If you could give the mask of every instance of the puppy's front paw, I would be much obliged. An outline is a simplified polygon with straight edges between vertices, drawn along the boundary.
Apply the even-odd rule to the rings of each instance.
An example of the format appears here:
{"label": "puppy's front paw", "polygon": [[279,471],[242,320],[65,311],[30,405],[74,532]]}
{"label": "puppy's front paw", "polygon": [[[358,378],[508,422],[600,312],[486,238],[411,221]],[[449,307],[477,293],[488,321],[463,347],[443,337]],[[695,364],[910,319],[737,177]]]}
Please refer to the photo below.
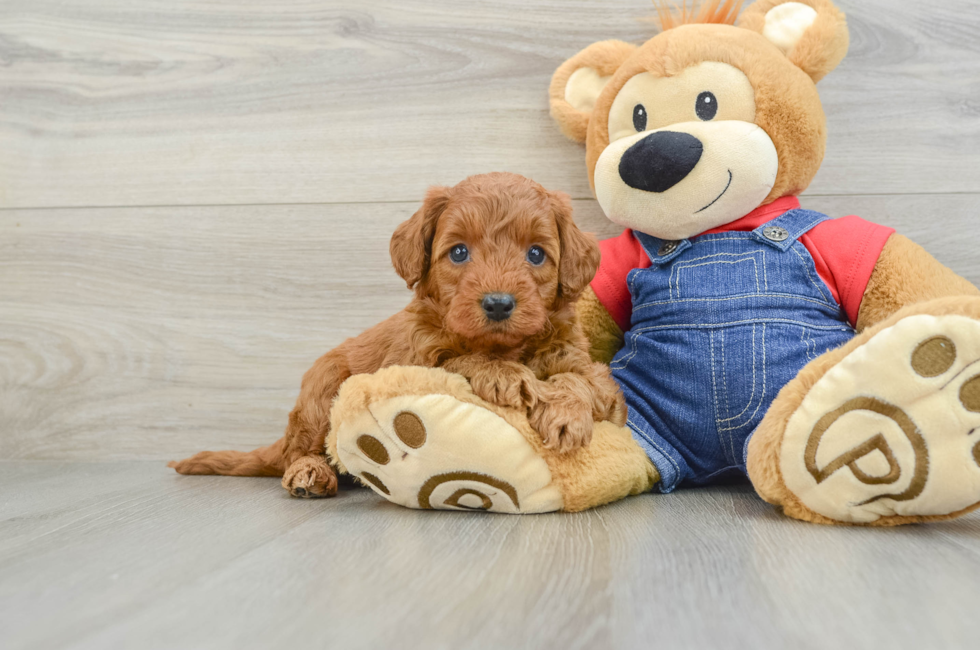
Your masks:
{"label": "puppy's front paw", "polygon": [[331,497],[337,494],[337,476],[322,456],[305,456],[298,459],[289,466],[285,472],[282,481],[282,486],[289,491],[292,496],[302,498],[314,498]]}
{"label": "puppy's front paw", "polygon": [[609,420],[618,426],[626,425],[627,409],[623,395],[616,382],[609,377],[605,380],[597,383],[594,396],[593,413],[595,421]]}
{"label": "puppy's front paw", "polygon": [[522,409],[531,405],[533,401],[531,385],[536,379],[530,371],[525,369],[518,370],[507,367],[490,366],[470,378],[470,384],[475,394],[482,399],[499,406],[517,409]]}
{"label": "puppy's front paw", "polygon": [[591,404],[570,395],[560,399],[540,403],[532,409],[529,415],[529,422],[542,438],[546,447],[564,453],[586,446],[591,440],[594,423]]}

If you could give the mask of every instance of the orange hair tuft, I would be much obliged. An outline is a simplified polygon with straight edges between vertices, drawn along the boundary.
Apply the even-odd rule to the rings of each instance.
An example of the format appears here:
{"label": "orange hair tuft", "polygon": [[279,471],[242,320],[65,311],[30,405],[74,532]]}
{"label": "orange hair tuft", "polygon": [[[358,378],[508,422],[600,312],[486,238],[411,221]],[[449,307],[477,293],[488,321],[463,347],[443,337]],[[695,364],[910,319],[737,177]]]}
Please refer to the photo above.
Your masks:
{"label": "orange hair tuft", "polygon": [[668,0],[653,0],[657,13],[657,20],[660,24],[661,30],[665,31],[684,24],[724,24],[733,25],[743,4],[743,0],[707,0],[699,4],[698,0],[693,0],[689,8],[687,0],[681,0],[680,6],[672,2],[668,5]]}

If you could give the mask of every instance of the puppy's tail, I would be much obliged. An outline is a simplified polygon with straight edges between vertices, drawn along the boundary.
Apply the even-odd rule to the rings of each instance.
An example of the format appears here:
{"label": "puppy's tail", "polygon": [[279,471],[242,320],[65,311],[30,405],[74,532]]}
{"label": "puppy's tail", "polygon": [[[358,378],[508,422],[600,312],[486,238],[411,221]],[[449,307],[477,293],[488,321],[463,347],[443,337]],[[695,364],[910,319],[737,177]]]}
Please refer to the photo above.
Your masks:
{"label": "puppy's tail", "polygon": [[204,451],[180,461],[171,461],[167,466],[175,469],[178,473],[188,475],[268,476],[282,476],[285,471],[283,453],[285,437],[270,445],[247,452],[229,450],[225,451]]}

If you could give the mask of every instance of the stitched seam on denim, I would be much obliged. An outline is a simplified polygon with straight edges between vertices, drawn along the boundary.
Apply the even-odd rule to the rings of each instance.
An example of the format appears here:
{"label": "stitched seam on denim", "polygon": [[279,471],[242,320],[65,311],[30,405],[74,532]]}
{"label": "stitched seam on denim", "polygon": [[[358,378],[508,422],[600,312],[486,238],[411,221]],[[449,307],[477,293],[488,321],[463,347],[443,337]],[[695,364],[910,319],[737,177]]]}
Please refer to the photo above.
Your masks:
{"label": "stitched seam on denim", "polygon": [[807,342],[811,349],[810,352],[811,355],[810,360],[817,358],[819,355],[817,348],[817,344],[810,333],[809,329],[805,328],[804,329],[807,333]]}
{"label": "stitched seam on denim", "polygon": [[690,263],[722,256],[748,258],[756,257],[757,252],[749,252],[735,253],[719,252],[705,255],[695,258],[684,260],[677,263],[679,265],[686,265]]}
{"label": "stitched seam on denim", "polygon": [[[784,252],[791,249],[800,238],[818,224],[829,219],[826,215],[801,208],[788,211],[751,231],[757,241]],[[788,236],[784,241],[774,241],[765,236],[764,229],[775,226],[787,230]],[[809,217],[808,221],[797,223],[797,216]]]}
{"label": "stitched seam on denim", "polygon": [[[714,332],[709,332],[709,341],[710,361],[712,377],[713,398],[713,403],[715,419],[716,434],[720,445],[724,448],[724,438],[722,434],[721,419],[719,411],[719,397],[717,388],[716,373],[716,367],[714,351]],[[724,377],[724,367],[722,373]],[[726,404],[727,402],[727,394],[726,396]]]}
{"label": "stitched seam on denim", "polygon": [[615,360],[609,364],[610,370],[623,370],[627,368],[630,361],[637,353],[635,341],[636,339],[635,332],[633,337],[629,339],[630,352],[617,362]]}
{"label": "stitched seam on denim", "polygon": [[820,213],[814,213],[814,218],[809,221],[805,225],[796,235],[793,239],[795,240],[807,233],[820,223],[831,219],[827,215]]}
{"label": "stitched seam on denim", "polygon": [[[752,326],[752,341],[753,345],[752,350],[752,391],[746,405],[740,413],[735,416],[722,419],[716,423],[719,427],[721,422],[730,422],[739,418],[751,407],[755,396],[756,386],[756,362],[757,354],[756,350],[755,323]],[[729,429],[721,429],[724,430],[731,430]]]}
{"label": "stitched seam on denim", "polygon": [[762,323],[762,393],[758,405],[748,421],[749,423],[754,419],[762,405],[765,401],[767,385],[766,380],[768,367],[767,367],[766,344],[765,340],[766,336],[766,323]]}
{"label": "stitched seam on denim", "polygon": [[806,351],[807,361],[810,361],[814,358],[811,353],[811,343],[815,350],[815,344],[808,335],[807,328],[801,326],[801,335],[800,339],[801,343],[805,346]]}
{"label": "stitched seam on denim", "polygon": [[674,283],[675,271],[676,267],[672,264],[670,274],[668,278],[668,296],[670,300],[674,300]]}
{"label": "stitched seam on denim", "polygon": [[[701,243],[711,243],[719,241],[743,241],[749,239],[754,241],[753,231],[744,232],[743,236],[730,236],[713,238],[716,236],[710,235],[704,235],[698,238],[697,242],[692,242],[692,246]],[[706,238],[711,237],[711,240]]]}
{"label": "stitched seam on denim", "polygon": [[764,249],[762,252],[762,263],[765,291],[767,295],[769,293],[768,276],[768,271],[766,253]]}
{"label": "stitched seam on denim", "polygon": [[[727,385],[727,375],[723,370],[722,374],[723,382],[723,386],[725,393],[725,400],[726,414],[731,411],[728,388]],[[722,338],[722,368],[727,368],[727,362],[724,337],[724,330],[721,330]]]}
{"label": "stitched seam on denim", "polygon": [[630,344],[630,353],[624,356],[617,365],[610,364],[610,370],[619,370],[627,368],[631,360],[635,357],[638,352],[636,341],[636,336],[637,332],[633,332],[633,336],[628,338],[629,346]]}
{"label": "stitched seam on denim", "polygon": [[[729,261],[725,260],[719,260],[697,264],[678,264],[673,267],[671,275],[674,276],[674,271],[680,271],[688,269],[712,265],[718,265],[725,264],[732,265],[741,263],[745,261],[752,261],[753,267],[757,294],[761,292],[758,274],[758,263],[754,256],[748,256],[743,259]],[[677,300],[680,300],[679,276],[675,280],[677,291]]]}
{"label": "stitched seam on denim", "polygon": [[671,274],[668,280],[669,296],[672,300],[674,297],[674,288],[676,285],[679,299],[679,280],[675,278],[675,269],[682,268],[689,268],[693,266],[701,266],[699,265],[692,265],[691,262],[695,262],[720,256],[728,256],[754,259],[756,253],[715,253],[687,260],[681,261],[671,267]]}
{"label": "stitched seam on denim", "polygon": [[716,470],[706,475],[698,476],[698,481],[703,484],[707,482],[714,477],[721,474],[734,470],[744,471],[741,465],[735,464],[737,465],[730,465],[726,467]]}
{"label": "stitched seam on denim", "polygon": [[680,247],[669,255],[663,256],[658,256],[651,258],[652,267],[661,268],[666,265],[670,264],[688,249]]}
{"label": "stitched seam on denim", "polygon": [[809,221],[797,226],[791,230],[787,228],[790,232],[790,238],[795,242],[800,237],[807,233],[820,222],[826,219],[825,215],[821,215],[818,217],[814,218]]}
{"label": "stitched seam on denim", "polygon": [[630,292],[631,298],[635,295],[635,280],[638,273],[639,269],[632,269],[628,274],[627,278],[628,288]]}
{"label": "stitched seam on denim", "polygon": [[[638,436],[658,453],[666,459],[668,463],[674,467],[674,474],[676,474],[674,481],[671,485],[676,485],[680,480],[681,468],[673,458],[659,445],[654,441],[636,423],[629,419],[625,422],[630,426],[630,430]],[[663,472],[661,472],[660,479],[662,483],[664,480]],[[655,462],[653,467],[657,467],[657,471],[661,471]]]}
{"label": "stitched seam on denim", "polygon": [[853,328],[842,325],[830,326],[814,325],[810,323],[788,319],[765,318],[761,319],[744,320],[710,324],[696,323],[680,323],[668,325],[649,326],[642,328],[631,330],[634,334],[652,330],[671,329],[710,329],[745,324],[757,324],[762,322],[769,323],[781,323],[792,324],[809,327],[812,329],[832,331],[853,331]]}
{"label": "stitched seam on denim", "polygon": [[653,239],[655,246],[657,240],[651,236],[647,235],[643,233],[635,232],[634,235],[635,239],[639,242],[643,251],[652,261],[655,256],[654,252],[649,249],[647,245],[647,238]]}
{"label": "stitched seam on denim", "polygon": [[[723,387],[725,392],[726,414],[731,412],[728,387],[727,386],[727,374],[725,370],[727,366],[726,349],[724,336],[725,330],[721,330],[722,344],[722,371]],[[716,432],[721,436],[723,429],[719,424],[716,420]],[[729,437],[729,446],[732,450],[734,456],[734,444],[731,434]]]}
{"label": "stitched seam on denim", "polygon": [[794,239],[788,238],[782,241],[775,241],[768,238],[760,231],[753,231],[754,238],[756,242],[773,249],[773,248],[781,252],[785,253],[788,249],[795,241]]}
{"label": "stitched seam on denim", "polygon": [[830,308],[836,313],[840,312],[839,306],[827,303],[823,301],[794,294],[780,293],[758,293],[756,294],[747,294],[707,298],[691,298],[685,299],[653,301],[640,304],[635,307],[633,311],[652,306],[675,304],[680,304],[688,302],[721,301],[725,301],[749,298],[764,298],[775,297],[801,300]]}
{"label": "stitched seam on denim", "polygon": [[754,261],[757,256],[757,252],[737,253],[732,253],[720,252],[710,254],[695,258],[679,261],[671,268],[687,268],[699,266],[703,266],[705,264],[691,264],[694,262],[698,262],[724,256],[728,257],[743,258],[737,260],[727,261],[718,259],[717,263],[734,263],[742,261],[745,259],[751,259]]}
{"label": "stitched seam on denim", "polygon": [[748,446],[750,441],[758,427],[757,425],[749,434],[745,439],[743,445],[741,461],[742,468],[744,469],[747,464]]}
{"label": "stitched seam on denim", "polygon": [[719,400],[716,377],[716,367],[714,349],[714,332],[709,332],[709,347],[711,371],[713,395],[713,407],[715,419],[716,431],[720,420],[720,415],[718,411],[719,405]]}
{"label": "stitched seam on denim", "polygon": [[[764,224],[755,230],[761,233],[763,228],[774,226],[779,226],[785,228],[791,235],[790,239],[794,241],[808,232],[819,223],[830,219],[827,215],[814,211],[801,208],[795,208],[784,213]],[[799,217],[809,217],[809,221],[798,222]]]}
{"label": "stitched seam on denim", "polygon": [[676,460],[671,457],[661,446],[654,441],[643,431],[642,431],[640,426],[630,418],[627,418],[627,422],[631,427],[631,428],[654,448],[666,457],[667,460],[673,465],[678,476],[679,477],[681,473],[679,465]]}
{"label": "stitched seam on denim", "polygon": [[[763,322],[762,327],[762,389],[759,401],[754,411],[743,423],[734,426],[725,430],[733,431],[751,423],[761,407],[765,402],[767,366],[765,340],[766,325]],[[753,395],[755,387],[755,363],[753,354]],[[753,344],[754,342],[754,328],[753,330]]]}
{"label": "stitched seam on denim", "polygon": [[824,297],[828,301],[827,304],[833,306],[832,302],[833,302],[832,296],[828,296],[825,292],[814,280],[810,273],[809,266],[799,251],[794,247],[791,249],[799,258],[807,278],[816,289],[820,295]]}

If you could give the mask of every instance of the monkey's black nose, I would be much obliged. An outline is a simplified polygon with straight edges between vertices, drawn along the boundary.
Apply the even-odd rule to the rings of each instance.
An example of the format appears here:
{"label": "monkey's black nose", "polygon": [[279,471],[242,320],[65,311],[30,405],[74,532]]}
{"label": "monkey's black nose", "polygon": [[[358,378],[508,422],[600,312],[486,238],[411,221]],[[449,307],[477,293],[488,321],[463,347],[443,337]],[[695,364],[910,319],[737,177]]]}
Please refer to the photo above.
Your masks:
{"label": "monkey's black nose", "polygon": [[622,156],[619,166],[619,173],[624,183],[633,188],[645,191],[657,193],[665,192],[685,178],[695,167],[703,153],[703,145],[697,138],[687,133],[667,131],[654,132],[630,146]]}
{"label": "monkey's black nose", "polygon": [[488,319],[499,322],[508,319],[511,315],[516,305],[516,301],[513,295],[502,293],[492,293],[484,295],[481,305]]}

